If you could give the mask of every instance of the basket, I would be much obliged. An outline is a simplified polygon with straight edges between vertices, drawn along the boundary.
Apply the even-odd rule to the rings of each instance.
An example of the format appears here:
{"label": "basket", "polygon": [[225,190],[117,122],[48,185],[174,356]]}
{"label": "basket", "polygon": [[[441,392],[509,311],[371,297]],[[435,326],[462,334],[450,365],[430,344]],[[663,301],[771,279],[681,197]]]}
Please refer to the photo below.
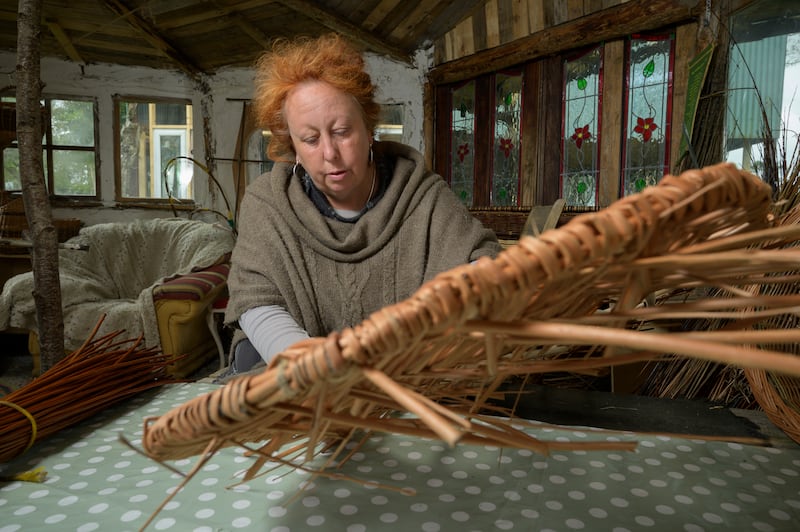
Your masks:
{"label": "basket", "polygon": [[[794,313],[799,299],[749,296],[742,287],[793,283],[791,276],[779,277],[774,273],[798,269],[800,249],[773,245],[800,239],[800,226],[776,226],[770,214],[770,188],[759,179],[727,163],[664,178],[655,186],[620,200],[600,211],[582,214],[536,238],[526,236],[492,260],[487,258],[444,272],[418,289],[410,298],[384,308],[350,328],[295,344],[276,358],[264,371],[239,377],[156,418],[146,418],[142,438],[143,453],[158,461],[202,455],[196,470],[220,448],[255,443],[259,458],[244,477],[251,478],[269,459],[284,460],[287,448],[309,460],[327,446],[336,445],[329,462],[346,459],[344,443],[372,430],[441,439],[452,446],[459,442],[530,449],[544,453],[562,445],[592,449],[588,442],[542,442],[515,429],[512,412],[495,412],[490,401],[509,378],[552,372],[585,372],[621,364],[674,357],[689,357],[800,377],[800,358],[774,345],[799,345],[800,330],[752,326],[769,316]],[[725,317],[728,325],[720,331],[660,331],[658,323],[699,315]],[[725,288],[725,297],[672,301],[662,295],[656,307],[640,305],[650,293],[701,288]]]}
{"label": "basket", "polygon": [[[743,372],[752,394],[759,406],[773,423],[795,442],[800,443],[800,378],[782,375],[758,369],[745,369]],[[771,285],[764,288],[761,292],[778,297],[792,296],[800,292],[800,279],[797,282]],[[791,329],[800,328],[800,316],[796,315],[775,316],[769,320],[769,327]],[[800,223],[800,209],[794,208],[783,215],[780,220],[781,225],[791,227]],[[782,346],[786,350],[800,356],[800,347],[796,343]],[[797,247],[797,242],[787,242],[786,246]]]}
{"label": "basket", "polygon": [[471,208],[469,212],[485,226],[493,229],[498,239],[511,240],[515,240],[519,238],[532,207],[484,207],[482,208]]}

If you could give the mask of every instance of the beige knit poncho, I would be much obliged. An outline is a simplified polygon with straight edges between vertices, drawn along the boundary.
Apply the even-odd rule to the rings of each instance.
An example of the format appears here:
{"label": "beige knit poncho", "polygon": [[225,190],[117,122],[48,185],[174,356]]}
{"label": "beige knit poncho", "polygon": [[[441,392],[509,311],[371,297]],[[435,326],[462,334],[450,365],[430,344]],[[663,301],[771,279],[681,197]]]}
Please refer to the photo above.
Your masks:
{"label": "beige knit poncho", "polygon": [[443,271],[485,255],[494,256],[501,250],[494,233],[480,224],[458,200],[441,177],[426,170],[423,155],[411,148],[397,143],[375,142],[376,157],[396,158],[395,172],[383,197],[355,223],[347,223],[324,217],[307,196],[299,179],[292,176],[291,165],[278,163],[270,173],[261,176],[247,188],[239,216],[239,236],[233,252],[229,283],[230,299],[225,319],[229,325],[237,326],[238,319],[247,309],[264,305],[281,305],[312,336],[321,336],[356,324],[376,310],[409,297],[421,284]]}

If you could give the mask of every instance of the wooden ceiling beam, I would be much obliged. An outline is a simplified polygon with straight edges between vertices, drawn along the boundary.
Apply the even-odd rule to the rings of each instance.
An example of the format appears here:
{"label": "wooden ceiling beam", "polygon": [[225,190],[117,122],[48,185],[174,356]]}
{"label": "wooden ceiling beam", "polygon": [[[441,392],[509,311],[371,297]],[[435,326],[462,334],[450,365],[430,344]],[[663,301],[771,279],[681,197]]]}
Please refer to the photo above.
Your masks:
{"label": "wooden ceiling beam", "polygon": [[363,26],[370,31],[377,27],[386,17],[402,0],[381,0],[379,4],[372,10],[364,21]]}
{"label": "wooden ceiling beam", "polygon": [[230,17],[239,28],[263,48],[266,49],[271,46],[271,40],[266,34],[238,13],[231,13]]}
{"label": "wooden ceiling beam", "polygon": [[429,72],[428,79],[435,85],[457,82],[561,52],[567,42],[574,49],[626,36],[632,33],[649,31],[694,19],[701,13],[704,2],[692,0],[632,0],[616,6],[597,11],[567,23],[553,26],[525,37],[454,60],[435,67]]}
{"label": "wooden ceiling beam", "polygon": [[48,19],[45,22],[51,32],[67,54],[70,59],[75,62],[85,64],[84,60],[71,41],[65,31],[57,21]]}
{"label": "wooden ceiling beam", "polygon": [[400,49],[386,44],[383,40],[377,38],[372,34],[346,21],[334,14],[320,8],[315,3],[305,0],[279,0],[280,3],[295,11],[300,15],[307,17],[328,28],[360,43],[373,51],[399,60],[408,64],[412,63],[410,55]]}
{"label": "wooden ceiling beam", "polygon": [[135,28],[144,39],[159,52],[167,57],[180,69],[194,79],[199,79],[204,72],[194,64],[194,62],[173,46],[163,37],[155,27],[132,11],[119,0],[104,0],[104,4],[111,10],[126,20],[128,24]]}

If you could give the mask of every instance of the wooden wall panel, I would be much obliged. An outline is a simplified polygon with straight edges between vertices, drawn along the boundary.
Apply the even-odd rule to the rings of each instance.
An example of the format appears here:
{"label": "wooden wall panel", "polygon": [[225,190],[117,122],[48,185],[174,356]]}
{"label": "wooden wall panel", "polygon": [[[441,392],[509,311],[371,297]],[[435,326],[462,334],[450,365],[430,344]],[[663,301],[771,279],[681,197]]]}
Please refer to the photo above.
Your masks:
{"label": "wooden wall panel", "polygon": [[522,38],[530,34],[528,14],[528,0],[512,0],[511,8],[512,12],[512,34],[514,39]]}
{"label": "wooden wall panel", "polygon": [[678,28],[676,34],[676,42],[673,87],[673,101],[670,155],[669,169],[671,173],[679,172],[678,163],[681,156],[680,149],[683,132],[683,124],[688,86],[688,65],[698,52],[697,47],[698,23],[690,23]]}
{"label": "wooden wall panel", "polygon": [[[483,9],[476,10],[474,15],[464,20],[454,29],[436,42],[436,65],[461,58],[476,52],[488,49],[525,37],[542,30],[553,27],[632,0],[487,0]],[[486,41],[480,43],[473,41],[473,48],[464,45],[465,41],[464,36],[467,30],[466,26],[472,26],[473,35],[486,35]]]}
{"label": "wooden wall panel", "polygon": [[544,5],[546,0],[528,0],[528,16],[530,33],[532,34],[542,30],[549,26],[551,24],[546,19]]}
{"label": "wooden wall panel", "polygon": [[487,43],[488,47],[493,47],[501,45],[500,34],[500,27],[498,15],[498,0],[488,0],[484,9],[485,23],[487,38]]}
{"label": "wooden wall panel", "polygon": [[453,36],[453,52],[458,55],[463,56],[471,55],[476,51],[474,45],[472,23],[473,25],[473,17],[469,17],[456,26],[452,32]]}
{"label": "wooden wall panel", "polygon": [[624,91],[625,40],[606,41],[604,46],[603,69],[603,106],[601,112],[601,142],[599,188],[598,204],[602,207],[608,206],[614,201],[619,198],[621,165],[622,142],[621,133],[623,128],[622,123],[624,112],[621,99],[612,99],[605,96],[610,94],[623,95]]}
{"label": "wooden wall panel", "polygon": [[472,24],[473,36],[473,45],[476,50],[485,49],[488,45],[488,26],[484,24]]}
{"label": "wooden wall panel", "polygon": [[[609,9],[584,15],[568,24],[557,24],[558,17],[557,13],[563,6],[556,0],[528,0],[528,7],[543,8],[545,21],[555,21],[543,29],[527,36],[498,46],[463,55],[463,47],[452,47],[452,54],[435,54],[439,62],[430,70],[429,79],[435,83],[449,83],[478,76],[482,74],[516,65],[552,54],[559,53],[571,48],[576,49],[599,42],[620,38],[635,32],[644,32],[694,20],[698,13],[699,3],[692,6],[678,0],[622,0]],[[464,21],[443,39],[461,32],[462,24],[487,24],[480,9],[474,16]],[[502,26],[502,16],[498,21],[501,38],[512,29]],[[442,39],[437,39],[435,48],[445,47],[450,51],[449,44],[441,45]],[[543,1],[540,7],[534,3]]]}

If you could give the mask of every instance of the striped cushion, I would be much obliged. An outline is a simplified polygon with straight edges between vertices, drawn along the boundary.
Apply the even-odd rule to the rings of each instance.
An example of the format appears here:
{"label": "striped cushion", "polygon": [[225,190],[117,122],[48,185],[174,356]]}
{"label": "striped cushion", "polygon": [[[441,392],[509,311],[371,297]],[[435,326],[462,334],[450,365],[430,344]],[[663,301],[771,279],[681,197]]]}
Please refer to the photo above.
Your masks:
{"label": "striped cushion", "polygon": [[153,297],[156,301],[164,299],[183,300],[201,300],[215,287],[222,283],[226,282],[230,267],[229,263],[223,263],[205,269],[180,276],[165,282],[154,288]]}

